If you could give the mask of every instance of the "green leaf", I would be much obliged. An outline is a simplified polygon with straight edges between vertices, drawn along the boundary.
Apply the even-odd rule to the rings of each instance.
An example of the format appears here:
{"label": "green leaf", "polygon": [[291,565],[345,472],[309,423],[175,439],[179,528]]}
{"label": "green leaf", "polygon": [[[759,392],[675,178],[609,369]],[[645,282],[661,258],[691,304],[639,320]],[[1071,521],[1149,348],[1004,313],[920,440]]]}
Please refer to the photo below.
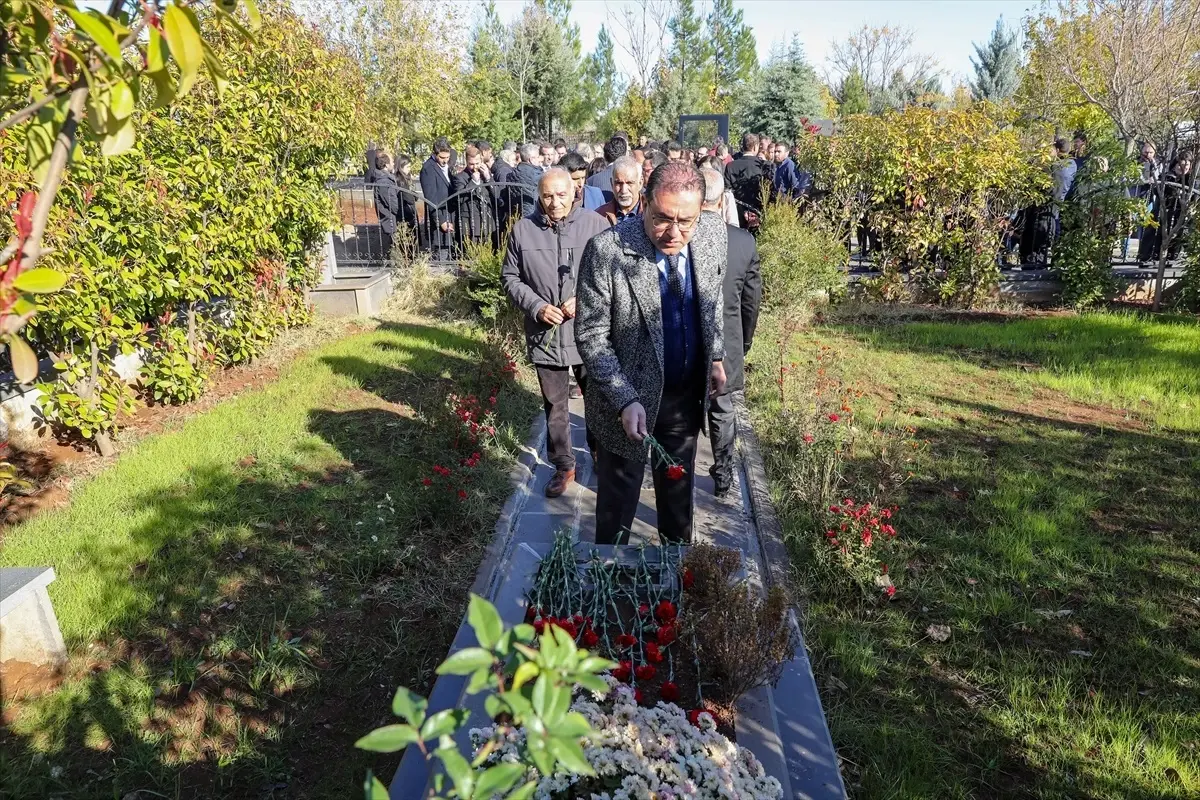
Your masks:
{"label": "green leaf", "polygon": [[123,154],[132,148],[136,141],[136,131],[132,120],[127,118],[120,123],[120,127],[115,131],[104,136],[101,143],[101,153],[108,158]]}
{"label": "green leaf", "polygon": [[399,687],[396,692],[392,702],[393,714],[406,720],[413,725],[420,725],[424,720],[428,701],[404,687]]}
{"label": "green leaf", "polygon": [[19,382],[26,384],[31,383],[38,378],[39,363],[36,355],[32,349],[19,334],[14,333],[9,336],[8,344],[13,371]]}
{"label": "green leaf", "polygon": [[219,96],[223,95],[229,83],[225,71],[216,55],[208,45],[204,43],[203,47],[204,53],[204,61],[210,75],[214,82]]}
{"label": "green leaf", "polygon": [[599,675],[585,674],[577,674],[574,678],[575,683],[579,686],[590,691],[606,694],[609,688],[607,683]]}
{"label": "green leaf", "polygon": [[66,12],[72,19],[81,31],[87,34],[114,62],[119,64],[122,60],[120,43],[112,30],[116,23],[110,18],[96,11],[86,12],[67,7]]}
{"label": "green leaf", "polygon": [[551,676],[546,673],[542,673],[537,679],[534,685],[531,698],[532,706],[535,713],[540,717],[545,717],[552,703],[552,696],[553,688]]}
{"label": "green leaf", "polygon": [[471,594],[468,609],[468,621],[475,633],[479,643],[483,648],[494,649],[499,641],[500,637],[503,632],[503,625],[496,609],[493,604],[475,594]]}
{"label": "green leaf", "polygon": [[256,31],[261,25],[261,17],[256,0],[242,0],[246,9],[251,29]]}
{"label": "green leaf", "polygon": [[468,716],[468,712],[464,709],[448,709],[439,712],[429,717],[422,726],[420,734],[422,740],[429,741],[451,733],[464,724]]}
{"label": "green leaf", "polygon": [[390,800],[390,796],[387,788],[369,769],[367,775],[364,785],[364,794],[366,800]]}
{"label": "green leaf", "polygon": [[584,716],[578,712],[570,712],[565,715],[563,719],[555,725],[552,732],[554,736],[563,737],[580,737],[590,733],[592,729]]}
{"label": "green leaf", "polygon": [[419,740],[417,732],[411,725],[401,724],[394,724],[379,728],[369,733],[355,742],[355,747],[364,750],[387,753],[399,751],[409,744]]}
{"label": "green leaf", "polygon": [[570,706],[571,688],[564,686],[557,686],[552,689],[549,698],[549,703],[543,718],[548,726],[555,726],[562,722]]}
{"label": "green leaf", "polygon": [[521,664],[514,673],[511,689],[515,690],[519,689],[526,682],[538,676],[540,669],[536,663],[528,661]]}
{"label": "green leaf", "polygon": [[466,760],[455,747],[446,747],[437,749],[436,754],[443,763],[444,767],[454,784],[460,798],[470,798],[475,784],[475,773]]}
{"label": "green leaf", "polygon": [[493,680],[495,673],[489,668],[482,668],[473,672],[466,688],[467,694],[476,694],[486,688],[490,685],[494,686]]}
{"label": "green leaf", "polygon": [[436,670],[437,674],[446,675],[467,675],[479,669],[492,666],[495,662],[494,656],[487,650],[480,648],[467,648],[450,655]]}
{"label": "green leaf", "polygon": [[118,80],[110,88],[110,93],[108,109],[110,116],[118,120],[124,120],[132,114],[135,106],[135,100],[133,92],[128,83],[122,80]]}
{"label": "green leaf", "polygon": [[54,108],[48,107],[40,110],[35,118],[30,121],[26,129],[26,151],[27,165],[39,185],[45,178],[60,123]]}
{"label": "green leaf", "polygon": [[37,267],[21,273],[17,276],[12,285],[20,291],[36,294],[49,294],[57,291],[65,285],[67,275],[53,268]]}
{"label": "green leaf", "polygon": [[530,781],[514,790],[507,795],[506,800],[529,800],[533,795],[536,790],[537,784],[537,780]]}
{"label": "green leaf", "polygon": [[187,93],[195,82],[200,67],[204,59],[203,47],[196,18],[191,9],[172,3],[166,9],[163,16],[163,30],[169,46],[171,55],[181,70],[177,94],[181,96]]}
{"label": "green leaf", "polygon": [[512,632],[517,640],[523,642],[530,642],[536,637],[536,630],[532,625],[525,623],[521,623],[513,628]]}
{"label": "green leaf", "polygon": [[494,794],[507,792],[522,776],[527,768],[523,763],[501,763],[488,768],[478,776],[473,795],[480,800],[487,800]]}
{"label": "green leaf", "polygon": [[595,774],[594,770],[586,759],[579,743],[573,739],[552,737],[547,740],[547,746],[551,754],[565,767],[571,772],[576,774],[591,775]]}
{"label": "green leaf", "polygon": [[617,666],[616,662],[606,659],[598,657],[587,657],[576,668],[577,672],[599,673]]}

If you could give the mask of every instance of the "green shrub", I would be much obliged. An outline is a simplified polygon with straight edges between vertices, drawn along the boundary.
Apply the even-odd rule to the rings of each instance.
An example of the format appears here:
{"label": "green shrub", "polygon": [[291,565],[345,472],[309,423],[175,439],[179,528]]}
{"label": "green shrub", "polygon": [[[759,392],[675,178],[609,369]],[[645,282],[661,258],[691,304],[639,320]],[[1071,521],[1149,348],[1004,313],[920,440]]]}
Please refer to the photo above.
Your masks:
{"label": "green shrub", "polygon": [[179,404],[193,401],[202,394],[209,378],[209,369],[204,357],[191,343],[186,330],[171,325],[169,320],[160,330],[159,337],[147,354],[141,372],[141,381],[144,395],[156,403]]}
{"label": "green shrub", "polygon": [[784,200],[765,204],[762,227],[757,241],[764,289],[764,303],[788,316],[799,312],[821,293],[834,291],[843,284],[848,262],[848,250],[833,226],[817,215],[803,213],[797,204]]}

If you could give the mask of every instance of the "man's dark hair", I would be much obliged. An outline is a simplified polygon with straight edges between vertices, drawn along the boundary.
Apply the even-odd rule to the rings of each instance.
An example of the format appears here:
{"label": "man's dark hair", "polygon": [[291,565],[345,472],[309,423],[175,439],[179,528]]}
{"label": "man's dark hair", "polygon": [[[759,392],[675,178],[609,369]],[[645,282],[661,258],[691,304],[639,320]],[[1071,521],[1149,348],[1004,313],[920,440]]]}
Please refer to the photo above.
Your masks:
{"label": "man's dark hair", "polygon": [[1086,143],[1088,140],[1087,134],[1082,130],[1076,130],[1073,135],[1073,139],[1083,140]]}
{"label": "man's dark hair", "polygon": [[625,141],[628,146],[630,137],[627,131],[622,130],[618,130],[613,134],[614,138],[619,138]]}
{"label": "man's dark hair", "polygon": [[751,133],[745,133],[742,138],[742,152],[747,153],[755,151],[758,149],[760,142],[758,135]]}
{"label": "man's dark hair", "polygon": [[386,170],[390,168],[391,164],[391,160],[387,153],[382,151],[375,154],[375,168],[379,170]]}
{"label": "man's dark hair", "polygon": [[588,167],[588,175],[589,177],[604,170],[608,163],[602,158],[596,158],[591,161]]}
{"label": "man's dark hair", "polygon": [[492,146],[490,142],[486,140],[479,140],[474,144],[480,151],[484,152],[492,150]]}
{"label": "man's dark hair", "polygon": [[627,141],[619,136],[615,135],[604,144],[603,153],[605,160],[611,163],[628,153],[628,145]]}
{"label": "man's dark hair", "polygon": [[1069,143],[1065,139],[1059,138],[1053,141],[1053,147],[1061,153],[1066,153],[1069,149]]}
{"label": "man's dark hair", "polygon": [[537,143],[539,151],[543,149],[554,149],[553,145],[547,141],[543,140]]}
{"label": "man's dark hair", "polygon": [[566,148],[567,146],[566,140],[560,137],[554,141],[553,145],[556,150],[559,146]]}
{"label": "man's dark hair", "polygon": [[672,140],[667,142],[664,149],[669,153],[674,152],[682,152],[683,149],[682,144],[676,141]]}
{"label": "man's dark hair", "polygon": [[648,140],[645,146],[646,151],[656,150],[660,150],[661,148],[659,143],[653,140]]}
{"label": "man's dark hair", "polygon": [[587,169],[588,163],[580,154],[574,151],[567,151],[559,160],[556,166],[560,167],[570,173]]}
{"label": "man's dark hair", "polygon": [[433,153],[436,154],[444,152],[452,152],[451,146],[447,137],[443,136],[436,139],[433,145]]}
{"label": "man's dark hair", "polygon": [[646,187],[647,198],[653,199],[655,195],[662,191],[696,191],[703,199],[706,189],[706,185],[703,177],[695,166],[685,161],[669,161],[655,167],[649,178]]}
{"label": "man's dark hair", "polygon": [[645,160],[651,162],[653,168],[656,168],[668,162],[669,160],[665,153],[655,150],[649,150],[645,152]]}

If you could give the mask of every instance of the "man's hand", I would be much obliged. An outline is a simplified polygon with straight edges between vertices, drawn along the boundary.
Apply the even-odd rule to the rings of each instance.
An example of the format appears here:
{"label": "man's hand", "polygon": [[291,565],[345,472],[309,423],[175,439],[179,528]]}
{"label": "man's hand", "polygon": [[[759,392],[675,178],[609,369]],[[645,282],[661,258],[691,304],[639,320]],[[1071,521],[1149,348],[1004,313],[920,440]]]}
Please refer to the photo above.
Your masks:
{"label": "man's hand", "polygon": [[630,440],[639,443],[643,441],[648,434],[646,426],[646,411],[640,402],[633,402],[621,412],[621,420],[625,433]]}
{"label": "man's hand", "polygon": [[445,232],[451,232],[455,229],[452,223],[448,221],[441,223],[441,230]]}
{"label": "man's hand", "polygon": [[562,304],[560,308],[565,318],[570,319],[574,318],[576,315],[576,297],[571,297]]}
{"label": "man's hand", "polygon": [[559,307],[549,304],[541,306],[537,313],[537,320],[548,325],[560,325],[565,319],[563,311]]}
{"label": "man's hand", "polygon": [[727,380],[722,361],[717,361],[712,364],[710,376],[710,396],[715,397],[722,393],[725,387]]}

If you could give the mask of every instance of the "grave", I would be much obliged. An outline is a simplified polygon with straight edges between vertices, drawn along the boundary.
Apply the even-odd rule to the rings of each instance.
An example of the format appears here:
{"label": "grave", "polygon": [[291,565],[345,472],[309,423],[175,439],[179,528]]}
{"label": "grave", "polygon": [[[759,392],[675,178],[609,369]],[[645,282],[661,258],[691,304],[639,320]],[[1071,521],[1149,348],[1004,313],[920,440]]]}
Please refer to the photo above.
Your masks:
{"label": "grave", "polygon": [[[567,528],[575,538],[576,559],[633,559],[639,545],[656,544],[653,490],[647,481],[629,546],[594,546],[591,530],[595,508],[595,482],[583,434],[582,401],[572,401],[572,430],[577,460],[577,482],[560,498],[546,499],[541,491],[554,470],[540,457],[545,437],[544,419],[539,419],[526,449],[513,473],[514,489],[496,527],[493,542],[471,590],[493,602],[507,627],[522,622],[538,565],[553,546],[555,532]],[[845,790],[795,610],[788,612],[799,646],[775,687],[762,686],[743,696],[736,706],[735,734],[738,744],[749,749],[782,785],[785,800],[845,798]],[[787,556],[779,525],[771,508],[761,456],[744,407],[739,412],[738,480],[729,499],[715,499],[707,470],[712,458],[706,437],[702,437],[696,469],[695,540],[741,550],[745,578],[762,593],[787,576]],[[469,750],[468,729],[490,722],[482,707],[485,694],[466,695],[467,677],[446,675],[437,679],[429,698],[429,713],[460,706],[470,711],[470,723],[460,730],[459,748]],[[434,770],[415,748],[408,748],[390,785],[392,800],[416,800],[425,796]],[[475,645],[474,633],[464,620],[449,652]],[[657,557],[657,548],[647,548],[648,557]]]}
{"label": "grave", "polygon": [[66,650],[55,614],[46,588],[56,578],[53,567],[33,568],[0,568],[0,663],[14,661],[36,666],[58,668],[66,661]]}

